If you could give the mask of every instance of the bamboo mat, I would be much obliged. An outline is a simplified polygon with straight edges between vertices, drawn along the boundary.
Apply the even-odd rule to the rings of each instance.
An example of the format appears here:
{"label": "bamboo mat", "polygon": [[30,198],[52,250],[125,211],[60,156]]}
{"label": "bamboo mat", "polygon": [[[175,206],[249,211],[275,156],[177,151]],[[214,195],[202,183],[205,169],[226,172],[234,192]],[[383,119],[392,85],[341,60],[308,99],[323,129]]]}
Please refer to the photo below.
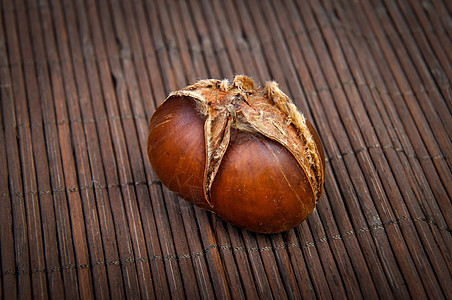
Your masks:
{"label": "bamboo mat", "polygon": [[[2,0],[0,30],[0,236],[1,294],[4,299],[24,298],[112,298],[219,299],[379,298],[452,299],[452,196],[452,16],[452,1],[442,0],[274,0],[169,0]],[[184,202],[162,186],[146,159],[147,126],[152,112],[171,92],[203,78],[232,79],[235,74],[248,74],[260,83],[275,79],[319,131],[327,157],[325,191],[314,213],[296,229],[276,235],[260,235],[233,227],[212,214]]]}

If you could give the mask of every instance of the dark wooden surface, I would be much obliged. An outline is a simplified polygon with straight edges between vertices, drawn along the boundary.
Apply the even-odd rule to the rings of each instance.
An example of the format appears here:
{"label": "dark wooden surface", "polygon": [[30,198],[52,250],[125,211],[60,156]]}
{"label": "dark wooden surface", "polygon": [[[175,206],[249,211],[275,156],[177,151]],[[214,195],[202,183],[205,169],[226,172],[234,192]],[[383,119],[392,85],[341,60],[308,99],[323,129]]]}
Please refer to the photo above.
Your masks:
{"label": "dark wooden surface", "polygon": [[[246,0],[97,0],[2,0],[0,21],[0,293],[4,299],[80,298],[251,299],[320,298],[381,299],[452,299],[452,141],[452,1],[443,0]],[[238,229],[176,197],[162,186],[149,165],[145,149],[148,122],[154,110],[170,92],[204,78],[232,79],[235,74],[248,74],[260,83],[275,79],[319,131],[327,156],[325,192],[314,213],[296,229],[276,235],[262,235]]]}

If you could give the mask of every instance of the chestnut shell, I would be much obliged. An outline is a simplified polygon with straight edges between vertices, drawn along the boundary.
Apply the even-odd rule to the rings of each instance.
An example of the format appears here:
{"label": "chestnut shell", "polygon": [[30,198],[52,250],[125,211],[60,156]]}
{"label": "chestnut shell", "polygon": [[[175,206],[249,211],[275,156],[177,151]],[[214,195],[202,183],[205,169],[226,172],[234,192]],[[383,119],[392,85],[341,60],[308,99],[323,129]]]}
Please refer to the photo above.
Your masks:
{"label": "chestnut shell", "polygon": [[[189,97],[174,96],[167,99],[154,113],[150,122],[148,144],[148,154],[150,162],[156,174],[164,185],[181,197],[197,206],[214,212],[223,219],[237,226],[260,233],[275,233],[290,229],[301,223],[315,208],[316,200],[305,173],[293,155],[282,145],[260,134],[232,129],[230,142],[212,185],[210,205],[206,200],[203,191],[203,180],[206,158],[204,130],[205,117],[198,113],[194,100]],[[324,155],[320,140],[312,125],[306,121],[316,143],[324,166]]]}

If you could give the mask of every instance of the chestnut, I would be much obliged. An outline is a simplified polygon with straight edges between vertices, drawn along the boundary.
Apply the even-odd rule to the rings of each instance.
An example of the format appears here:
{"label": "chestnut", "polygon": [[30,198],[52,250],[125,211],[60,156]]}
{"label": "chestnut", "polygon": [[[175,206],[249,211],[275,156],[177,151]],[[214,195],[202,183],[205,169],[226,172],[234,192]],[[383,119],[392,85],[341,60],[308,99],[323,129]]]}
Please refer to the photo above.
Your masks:
{"label": "chestnut", "polygon": [[306,120],[293,103],[279,88],[275,82],[268,82],[264,88],[256,88],[252,79],[238,74],[230,85],[227,80],[202,80],[179,91],[173,92],[156,110],[150,120],[147,148],[148,157],[154,171],[164,185],[182,198],[201,208],[214,212],[223,219],[237,226],[260,233],[275,233],[288,230],[300,224],[314,209],[323,191],[325,160],[323,149],[318,135],[311,123]]}

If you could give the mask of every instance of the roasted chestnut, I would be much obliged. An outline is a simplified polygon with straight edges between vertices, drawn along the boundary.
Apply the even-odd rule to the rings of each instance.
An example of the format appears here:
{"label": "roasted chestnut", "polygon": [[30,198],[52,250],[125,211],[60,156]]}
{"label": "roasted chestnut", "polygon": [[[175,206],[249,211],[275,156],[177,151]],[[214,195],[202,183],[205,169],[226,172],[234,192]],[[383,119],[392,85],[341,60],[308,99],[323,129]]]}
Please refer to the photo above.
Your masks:
{"label": "roasted chestnut", "polygon": [[227,80],[202,80],[179,91],[173,92],[155,111],[150,121],[147,151],[153,170],[166,187],[184,199],[199,207],[212,211],[225,220],[237,226],[260,233],[273,233],[285,231],[298,225],[313,211],[323,191],[325,159],[323,149],[317,133],[313,127],[297,109],[291,100],[279,88],[275,82],[268,82],[264,88],[256,88],[253,79],[240,75],[235,77],[231,85]]}

